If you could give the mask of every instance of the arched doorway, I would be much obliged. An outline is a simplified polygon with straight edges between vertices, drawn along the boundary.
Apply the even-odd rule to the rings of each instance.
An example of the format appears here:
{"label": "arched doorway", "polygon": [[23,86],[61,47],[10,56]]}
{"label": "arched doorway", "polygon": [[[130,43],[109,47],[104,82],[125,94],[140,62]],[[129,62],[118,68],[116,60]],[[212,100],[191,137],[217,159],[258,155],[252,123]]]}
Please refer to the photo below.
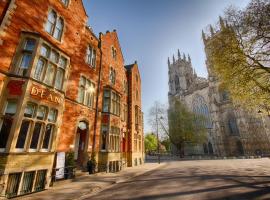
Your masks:
{"label": "arched doorway", "polygon": [[78,123],[76,138],[75,153],[75,160],[77,161],[77,165],[79,166],[83,166],[84,160],[84,156],[87,149],[88,144],[87,140],[88,130],[88,123],[83,121],[82,121]]}
{"label": "arched doorway", "polygon": [[209,154],[213,154],[214,152],[213,151],[213,147],[211,143],[212,142],[208,142],[208,146]]}

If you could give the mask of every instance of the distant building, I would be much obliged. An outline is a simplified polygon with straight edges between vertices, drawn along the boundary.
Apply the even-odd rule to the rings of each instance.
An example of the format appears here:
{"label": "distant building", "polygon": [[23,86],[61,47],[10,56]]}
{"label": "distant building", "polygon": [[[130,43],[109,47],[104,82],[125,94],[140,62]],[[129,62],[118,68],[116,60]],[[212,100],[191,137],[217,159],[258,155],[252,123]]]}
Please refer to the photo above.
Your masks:
{"label": "distant building", "polygon": [[[261,116],[255,112],[249,112],[238,105],[235,105],[231,100],[229,92],[220,88],[220,83],[211,70],[206,59],[207,68],[209,76],[207,78],[198,77],[192,66],[190,56],[180,55],[179,49],[177,58],[173,57],[172,61],[168,60],[169,90],[168,96],[170,106],[172,103],[172,98],[178,98],[193,112],[206,117],[207,121],[205,127],[207,130],[207,140],[205,143],[197,145],[185,144],[185,154],[190,155],[208,155],[229,156],[252,155],[256,155],[269,154],[270,150],[269,133],[269,126],[270,124],[269,119]],[[207,45],[210,40],[211,42],[211,37],[206,39],[204,35],[204,42],[206,50],[206,55],[208,58],[207,51]]]}
{"label": "distant building", "polygon": [[95,153],[99,171],[118,171],[125,167],[135,166],[143,163],[144,157],[142,112],[141,107],[141,81],[137,62],[124,66],[124,60],[116,31],[102,33],[97,37],[87,23],[88,18],[81,0],[23,0],[2,0],[0,4],[0,161],[0,196],[12,197],[42,190],[48,187],[54,178],[64,178],[65,157],[73,154],[77,169],[85,169],[88,161]]}

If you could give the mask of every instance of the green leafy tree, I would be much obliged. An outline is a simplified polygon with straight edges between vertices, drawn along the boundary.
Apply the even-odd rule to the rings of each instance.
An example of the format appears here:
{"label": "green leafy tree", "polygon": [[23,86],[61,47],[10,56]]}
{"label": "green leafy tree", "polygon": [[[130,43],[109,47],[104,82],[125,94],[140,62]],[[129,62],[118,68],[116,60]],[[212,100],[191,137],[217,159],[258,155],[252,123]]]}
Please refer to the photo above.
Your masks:
{"label": "green leafy tree", "polygon": [[166,151],[170,151],[170,147],[171,143],[169,137],[165,137],[160,143],[166,148]]}
{"label": "green leafy tree", "polygon": [[220,17],[220,28],[215,32],[212,27],[210,27],[211,37],[207,38],[203,32],[203,36],[207,57],[207,62],[210,69],[219,80],[221,83],[221,87],[228,90],[234,102],[244,105],[248,108],[264,109],[266,111],[270,110],[270,42],[270,0],[252,0],[244,10],[239,10],[232,7],[228,8],[225,13],[224,20]]}
{"label": "green leafy tree", "polygon": [[156,136],[152,133],[148,133],[150,134],[146,134],[145,137],[144,141],[145,143],[145,151],[148,152],[156,151],[157,149],[157,140]]}
{"label": "green leafy tree", "polygon": [[[190,112],[186,106],[179,100],[178,99],[174,99],[174,103],[168,111],[168,121],[169,131],[166,131],[169,138],[172,144],[174,144],[180,152],[180,156],[183,157],[184,155],[184,144],[187,143],[194,144],[198,144],[203,143],[206,139],[206,137],[205,118],[197,115],[192,112]],[[166,129],[165,126],[164,129]]]}

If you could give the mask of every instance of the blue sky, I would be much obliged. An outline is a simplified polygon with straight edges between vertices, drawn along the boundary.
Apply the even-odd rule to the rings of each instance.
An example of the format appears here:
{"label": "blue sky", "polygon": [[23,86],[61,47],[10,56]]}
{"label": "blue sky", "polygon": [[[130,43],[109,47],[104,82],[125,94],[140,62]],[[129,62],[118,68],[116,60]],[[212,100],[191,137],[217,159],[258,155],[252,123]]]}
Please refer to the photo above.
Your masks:
{"label": "blue sky", "polygon": [[207,73],[205,65],[205,57],[203,43],[201,37],[201,30],[206,28],[207,24],[215,24],[218,20],[218,16],[222,14],[225,8],[231,5],[241,8],[246,6],[250,0],[84,0],[84,4],[86,8],[89,18],[89,24],[93,29],[96,34],[110,30],[116,29],[118,34],[125,60],[125,64],[130,64],[137,60],[139,65],[142,82],[142,100],[145,119],[145,132],[150,132],[150,127],[147,123],[147,119],[148,111],[155,101],[159,101],[162,103],[167,103],[168,84],[167,58],[177,54],[177,48],[182,53],[190,54],[193,66],[199,76],[207,77]]}

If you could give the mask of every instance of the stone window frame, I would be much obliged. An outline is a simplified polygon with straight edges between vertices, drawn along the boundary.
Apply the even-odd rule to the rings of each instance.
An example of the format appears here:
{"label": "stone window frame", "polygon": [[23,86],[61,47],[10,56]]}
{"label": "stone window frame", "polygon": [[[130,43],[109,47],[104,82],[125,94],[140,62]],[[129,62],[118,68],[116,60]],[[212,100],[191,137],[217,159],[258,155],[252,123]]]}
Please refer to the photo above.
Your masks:
{"label": "stone window frame", "polygon": [[[21,121],[18,125],[18,131],[16,136],[14,139],[14,148],[15,152],[26,152],[30,153],[35,152],[52,152],[53,150],[53,145],[54,145],[58,127],[58,125],[57,125],[60,114],[58,109],[52,106],[50,106],[37,102],[38,101],[29,100],[21,107],[22,117]],[[18,138],[20,133],[21,126],[24,121],[28,121],[30,122],[24,144],[24,148],[18,148],[16,147]],[[39,123],[43,124],[39,134],[39,140],[36,149],[31,149],[30,147],[32,139],[35,126],[35,125]],[[43,148],[43,143],[45,138],[46,130],[45,128],[50,124],[53,128],[50,134],[49,142],[48,144],[48,148]],[[35,109],[32,117],[30,117],[24,116],[25,112],[25,110],[28,104],[30,104],[35,105]],[[47,108],[47,112],[45,114],[44,119],[38,119],[37,116],[37,111],[39,107],[45,107]],[[48,117],[51,110],[56,110],[57,112],[55,121],[49,121]]]}
{"label": "stone window frame", "polygon": [[114,60],[118,59],[117,58],[117,51],[115,47],[113,46],[111,46],[111,55]]}
{"label": "stone window frame", "polygon": [[[39,43],[38,50],[35,56],[36,62],[34,62],[34,67],[33,65],[34,70],[32,70],[32,76],[35,80],[44,84],[59,91],[65,91],[65,87],[66,85],[69,68],[70,62],[70,58],[56,48],[52,45],[41,38]],[[45,80],[49,64],[50,65],[54,66],[54,73],[53,77],[52,84],[46,83]],[[41,60],[45,61],[45,64],[42,71],[41,78],[39,79],[35,76],[39,60]],[[59,71],[63,71],[62,79],[62,83],[59,89],[56,85],[56,81],[57,75]],[[45,56],[46,55],[42,55],[41,50],[42,46],[43,48],[45,45],[48,49],[49,54]],[[58,57],[56,62],[53,61],[51,57],[52,52],[55,52]],[[65,66],[62,66],[60,61],[65,59]]]}
{"label": "stone window frame", "polygon": [[[117,92],[111,89],[107,88],[105,88],[103,92],[103,95],[102,112],[107,113],[109,113],[115,115],[119,117],[121,114],[121,95]],[[105,110],[105,102],[108,103],[108,110]],[[110,95],[106,96],[105,95],[106,93]]]}
{"label": "stone window frame", "polygon": [[[86,78],[86,76],[82,75],[80,75],[79,83],[78,87],[78,91],[77,102],[86,106],[90,108],[94,108],[95,106],[96,88],[96,83],[90,79]],[[81,103],[80,96],[80,91],[81,91],[83,95],[83,99]],[[87,98],[89,97],[90,99],[90,104],[87,103]],[[81,84],[83,79],[85,80],[83,84]],[[89,88],[86,88],[87,84],[88,82]],[[89,89],[89,92],[88,90]]]}
{"label": "stone window frame", "polygon": [[87,47],[85,57],[85,62],[91,67],[95,69],[96,67],[97,54],[97,50],[91,45],[89,44]]}
{"label": "stone window frame", "polygon": [[[66,26],[65,25],[65,21],[63,16],[59,15],[59,14],[56,10],[51,7],[51,8],[48,9],[47,17],[44,23],[43,28],[44,26],[44,31],[57,41],[61,42],[63,41],[63,37],[65,30]],[[51,12],[54,12],[56,17],[55,20],[55,21],[52,26],[52,29],[49,33],[48,30],[46,30],[47,26],[47,24],[49,21],[49,16]],[[61,25],[63,25],[61,30],[61,34],[60,38],[57,38],[54,36],[57,25],[58,20],[59,21],[61,20],[63,24]]]}
{"label": "stone window frame", "polygon": [[121,119],[123,122],[127,122],[128,120],[128,105],[124,103],[123,102],[122,107]]}
{"label": "stone window frame", "polygon": [[60,0],[60,1],[66,8],[69,7],[70,1],[72,0]]}
{"label": "stone window frame", "polygon": [[[100,136],[101,134],[100,141],[101,146],[100,144],[100,150],[101,152],[105,152],[108,151],[108,142],[109,136],[108,138],[109,132],[109,128],[108,124],[101,124],[100,132],[101,130]],[[105,139],[105,148],[103,148],[104,143],[103,139]],[[106,131],[106,133],[102,132],[105,131]],[[105,138],[102,137],[105,136]]]}
{"label": "stone window frame", "polygon": [[109,147],[108,148],[109,152],[121,152],[121,139],[120,134],[121,136],[120,132],[121,132],[119,127],[115,126],[111,126],[109,132],[109,145],[108,143]]}
{"label": "stone window frame", "polygon": [[[0,115],[0,131],[2,128],[3,122],[5,118],[11,118],[12,116],[12,124],[10,128],[10,130],[8,136],[6,140],[6,144],[5,148],[0,148],[0,152],[5,152],[7,150],[9,142],[10,141],[13,134],[12,133],[13,128],[16,124],[16,120],[15,119],[17,118],[18,112],[20,105],[19,99],[13,98],[8,98],[4,100],[3,106]],[[6,116],[6,111],[8,104],[8,102],[16,102],[16,109],[15,113],[11,116]]]}
{"label": "stone window frame", "polygon": [[[22,77],[30,77],[34,79],[36,81],[51,88],[64,92],[66,88],[66,84],[70,65],[70,58],[64,53],[39,36],[31,33],[24,32],[20,37],[20,41],[17,47],[12,63],[12,67],[10,71],[10,72],[19,76],[22,76],[18,74],[17,73],[18,69],[20,66],[22,55],[23,48],[25,44],[25,40],[30,39],[36,40],[35,48],[34,49],[32,55],[32,59],[29,65],[27,73]],[[40,52],[42,45],[45,45],[49,47],[50,51],[56,51],[59,56],[58,62],[62,58],[66,59],[66,64],[65,69],[59,65],[61,64],[59,63],[53,63],[50,59],[43,56],[42,56]],[[49,63],[52,63],[56,68],[54,74],[53,84],[49,85],[44,82],[45,76],[47,69]],[[36,78],[35,77],[35,73],[38,62],[41,57],[45,62],[45,66],[43,66],[43,70],[41,75],[42,77],[40,80]],[[55,80],[57,73],[57,71],[60,69],[64,70],[63,78],[61,86],[62,86],[61,89],[56,88],[55,84]]]}
{"label": "stone window frame", "polygon": [[115,85],[116,81],[116,70],[112,67],[110,67],[109,78],[110,83],[111,85]]}

